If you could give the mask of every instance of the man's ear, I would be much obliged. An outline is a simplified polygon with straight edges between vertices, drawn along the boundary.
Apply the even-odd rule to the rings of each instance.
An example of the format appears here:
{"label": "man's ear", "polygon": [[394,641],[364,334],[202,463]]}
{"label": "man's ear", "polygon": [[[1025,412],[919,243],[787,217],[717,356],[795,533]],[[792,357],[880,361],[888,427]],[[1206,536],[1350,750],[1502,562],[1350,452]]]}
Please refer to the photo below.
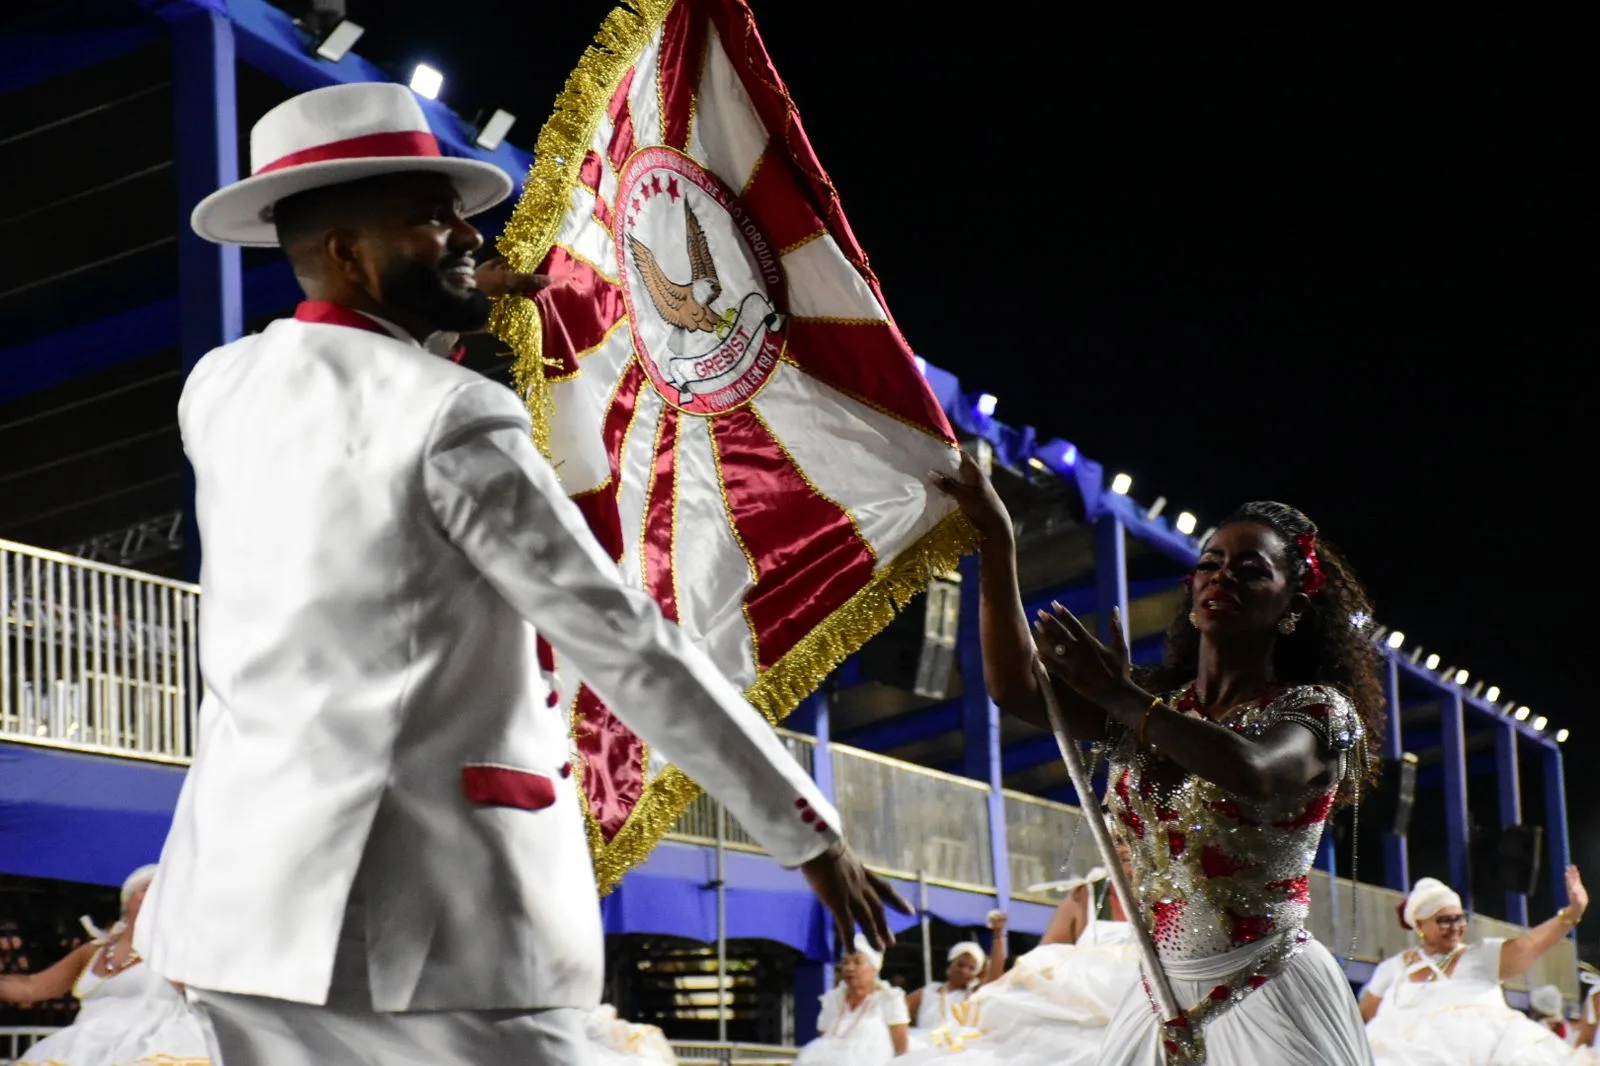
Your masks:
{"label": "man's ear", "polygon": [[363,243],[356,230],[341,227],[328,230],[322,237],[321,248],[325,266],[331,273],[356,286],[364,286],[367,276]]}

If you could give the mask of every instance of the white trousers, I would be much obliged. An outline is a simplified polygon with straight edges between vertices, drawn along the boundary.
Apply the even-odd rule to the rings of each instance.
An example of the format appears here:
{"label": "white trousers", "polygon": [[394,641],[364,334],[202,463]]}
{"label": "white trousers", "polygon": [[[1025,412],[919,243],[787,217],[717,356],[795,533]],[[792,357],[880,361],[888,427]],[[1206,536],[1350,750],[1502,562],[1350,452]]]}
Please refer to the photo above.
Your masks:
{"label": "white trousers", "polygon": [[189,988],[187,998],[206,1035],[213,1066],[560,1066],[591,1066],[593,1045],[585,1033],[586,1012],[570,1008],[535,1010],[470,1010],[382,1013],[372,1011],[360,902],[353,900],[346,914],[326,1005],[321,1006]]}

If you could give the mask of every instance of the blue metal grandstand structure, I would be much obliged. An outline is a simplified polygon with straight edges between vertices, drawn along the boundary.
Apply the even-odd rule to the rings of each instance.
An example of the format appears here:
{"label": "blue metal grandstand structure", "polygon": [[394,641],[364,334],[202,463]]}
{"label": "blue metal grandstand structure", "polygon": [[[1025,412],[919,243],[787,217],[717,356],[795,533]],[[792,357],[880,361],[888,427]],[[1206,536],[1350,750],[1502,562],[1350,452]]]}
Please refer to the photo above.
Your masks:
{"label": "blue metal grandstand structure", "polygon": [[[161,521],[188,512],[186,476],[174,429],[176,395],[186,372],[205,351],[291,309],[299,294],[281,256],[209,245],[188,232],[187,212],[205,194],[239,176],[240,147],[254,118],[295,91],[390,76],[353,53],[334,63],[314,56],[307,32],[266,0],[74,0],[46,6],[0,40],[11,63],[0,75],[0,165],[17,178],[0,229],[14,253],[0,269],[0,537],[0,819],[0,873],[112,884],[157,853],[189,752],[192,662],[163,683],[175,713],[163,740],[88,722],[95,701],[72,686],[111,684],[130,658],[75,675],[65,661],[52,689],[19,665],[51,623],[46,596],[70,602],[72,581],[107,581],[145,590],[174,628],[191,614],[195,590],[174,579],[195,572],[194,539]],[[839,804],[858,847],[943,922],[980,929],[991,908],[1008,909],[1012,930],[1039,934],[1050,918],[1051,898],[1029,886],[1054,878],[1076,845],[1075,802],[1052,738],[1002,715],[983,690],[971,562],[847,664],[790,718],[791,743]],[[1104,470],[1069,443],[997,421],[993,398],[964,393],[955,377],[929,364],[924,375],[965,442],[982,453],[1017,521],[1025,598],[1030,609],[1058,600],[1103,629],[1113,607],[1129,622],[1136,658],[1157,658],[1200,541],[1109,483]],[[1440,830],[1443,862],[1426,868],[1461,889],[1469,907],[1515,926],[1529,923],[1526,883],[1472,900],[1475,826],[1542,825],[1549,898],[1560,904],[1569,852],[1561,748],[1540,721],[1519,717],[1377,622],[1369,620],[1387,666],[1388,725],[1383,754],[1392,767],[1415,757],[1419,808]],[[808,959],[796,971],[797,1030],[806,1030],[806,1005],[827,986],[828,927],[797,873],[778,868],[705,803],[603,904],[608,933],[718,939],[762,938],[786,942]],[[1318,884],[1319,932],[1337,949],[1355,933],[1337,917],[1355,908],[1362,935],[1346,966],[1356,981],[1397,941],[1392,905],[1415,875],[1408,837],[1386,824],[1364,831],[1363,887],[1325,876]],[[531,160],[510,146],[481,150],[469,125],[443,105],[422,101],[447,153],[491,160],[519,179]],[[1575,995],[1574,954],[1554,956],[1545,976]],[[131,576],[24,544],[142,567]],[[468,364],[503,373],[494,351],[482,348]],[[1334,872],[1332,833],[1318,866]]]}

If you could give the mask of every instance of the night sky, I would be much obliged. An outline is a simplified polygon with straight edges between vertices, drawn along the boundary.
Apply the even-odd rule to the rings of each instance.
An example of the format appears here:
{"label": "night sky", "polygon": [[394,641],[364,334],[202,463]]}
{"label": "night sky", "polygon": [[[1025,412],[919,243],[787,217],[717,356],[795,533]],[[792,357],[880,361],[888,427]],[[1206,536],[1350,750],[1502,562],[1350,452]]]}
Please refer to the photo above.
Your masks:
{"label": "night sky", "polygon": [[[1585,35],[1540,11],[1428,14],[1298,5],[1291,9],[989,3],[946,18],[937,5],[881,0],[751,0],[761,31],[901,326],[920,355],[999,398],[997,417],[1075,442],[1086,455],[1135,477],[1134,497],[1196,512],[1203,528],[1242,500],[1275,497],[1302,507],[1354,560],[1386,623],[1574,732],[1567,751],[1574,843],[1600,885],[1600,849],[1584,846],[1600,786],[1584,771],[1600,748],[1587,697],[1595,663],[1577,611],[1596,570],[1586,518],[1596,330],[1591,317],[1593,153],[1596,95]],[[529,148],[563,80],[611,3],[521,4],[471,23],[437,0],[349,0],[349,16],[369,28],[357,51],[400,72],[424,58],[446,72],[443,99],[465,115],[499,105],[521,116],[510,140]]]}

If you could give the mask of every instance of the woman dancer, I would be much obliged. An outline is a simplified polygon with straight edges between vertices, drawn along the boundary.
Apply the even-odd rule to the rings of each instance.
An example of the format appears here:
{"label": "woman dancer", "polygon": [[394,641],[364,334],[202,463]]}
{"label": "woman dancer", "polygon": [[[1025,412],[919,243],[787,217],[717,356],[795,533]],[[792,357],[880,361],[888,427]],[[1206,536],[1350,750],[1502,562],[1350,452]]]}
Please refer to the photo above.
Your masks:
{"label": "woman dancer", "polygon": [[1107,740],[1110,752],[1110,806],[1133,848],[1134,890],[1182,1014],[1163,1020],[1142,987],[1125,998],[1108,1028],[1100,1060],[1106,1066],[1151,1065],[1203,1041],[1213,1063],[1343,1066],[1372,1061],[1358,1011],[1334,958],[1303,928],[1309,908],[1308,871],[1325,822],[1337,804],[1353,802],[1375,766],[1368,753],[1383,712],[1376,651],[1363,627],[1372,612],[1365,593],[1340,555],[1319,540],[1319,530],[1303,513],[1280,503],[1249,503],[1226,518],[1206,542],[1185,602],[1168,632],[1165,663],[1141,684],[1132,678],[1120,617],[1111,619],[1113,647],[1103,646],[1064,608],[1041,614],[1031,633],[1021,605],[1010,521],[994,489],[968,457],[959,480],[935,475],[984,534],[980,588],[985,680],[995,703],[1043,727],[1048,725],[1035,665],[1042,660],[1075,738]]}
{"label": "woman dancer", "polygon": [[907,1051],[909,1021],[905,993],[878,979],[883,959],[858,933],[853,950],[840,963],[840,983],[823,996],[818,1036],[801,1051],[794,1066],[883,1066]]}
{"label": "woman dancer", "polygon": [[1422,944],[1380,964],[1361,998],[1361,1013],[1372,1020],[1367,1027],[1376,1062],[1383,1066],[1550,1066],[1600,1062],[1590,1051],[1572,1048],[1563,1039],[1506,1004],[1500,983],[1524,973],[1581,920],[1589,899],[1576,867],[1566,870],[1567,905],[1556,916],[1514,940],[1491,938],[1470,946],[1463,943],[1467,918],[1459,896],[1445,884],[1429,877],[1418,881],[1402,909],[1402,922],[1418,934]]}
{"label": "woman dancer", "polygon": [[46,971],[25,977],[0,977],[0,1000],[19,1004],[57,999],[70,989],[82,1002],[75,1023],[34,1046],[16,1066],[133,1066],[158,1063],[162,1066],[209,1066],[204,1035],[177,989],[144,967],[133,947],[133,933],[144,897],[157,868],[151,865],[135,871],[122,886],[122,916],[108,934],[78,948]]}
{"label": "woman dancer", "polygon": [[925,1035],[957,1023],[957,1009],[983,986],[997,979],[1005,972],[1006,954],[1004,929],[1006,917],[1003,912],[995,911],[989,915],[988,924],[992,934],[992,957],[987,956],[979,944],[968,940],[954,945],[948,953],[946,980],[929,984],[907,995],[907,1012],[915,1021],[915,1028]]}
{"label": "woman dancer", "polygon": [[[1010,972],[979,990],[959,1012],[965,1025],[946,1029],[931,1049],[914,1051],[900,1061],[906,1066],[927,1066],[948,1061],[954,1066],[1090,1066],[1096,1063],[1105,1028],[1120,1001],[1138,982],[1140,960],[1119,899],[1109,891],[1110,920],[1100,919],[1092,901],[1095,884],[1106,884],[1105,870],[1097,868],[1068,889],[1038,947],[1020,957]],[[1126,848],[1118,841],[1126,873],[1131,877]]]}

